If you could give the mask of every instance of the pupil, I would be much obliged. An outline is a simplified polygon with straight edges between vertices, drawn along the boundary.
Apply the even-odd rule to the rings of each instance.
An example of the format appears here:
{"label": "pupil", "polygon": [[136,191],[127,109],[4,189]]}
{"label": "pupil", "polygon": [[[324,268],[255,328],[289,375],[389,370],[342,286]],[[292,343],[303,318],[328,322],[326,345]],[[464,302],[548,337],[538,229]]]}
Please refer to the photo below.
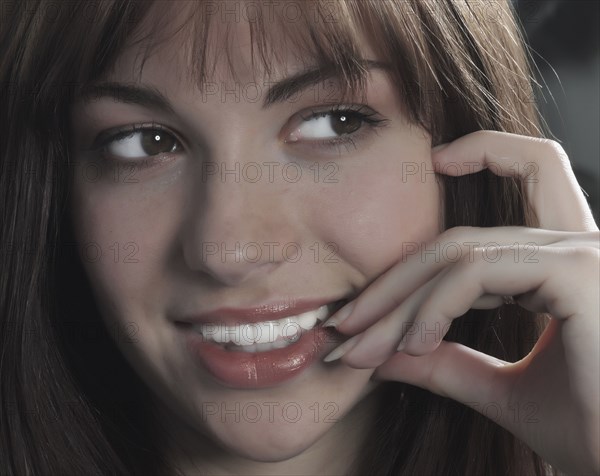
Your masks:
{"label": "pupil", "polygon": [[336,134],[340,135],[345,134],[349,134],[354,132],[359,129],[362,124],[362,120],[356,116],[348,115],[345,113],[341,113],[332,116],[332,128]]}
{"label": "pupil", "polygon": [[145,153],[152,156],[158,154],[172,151],[175,145],[175,139],[171,136],[161,131],[146,131],[142,133],[142,147]]}

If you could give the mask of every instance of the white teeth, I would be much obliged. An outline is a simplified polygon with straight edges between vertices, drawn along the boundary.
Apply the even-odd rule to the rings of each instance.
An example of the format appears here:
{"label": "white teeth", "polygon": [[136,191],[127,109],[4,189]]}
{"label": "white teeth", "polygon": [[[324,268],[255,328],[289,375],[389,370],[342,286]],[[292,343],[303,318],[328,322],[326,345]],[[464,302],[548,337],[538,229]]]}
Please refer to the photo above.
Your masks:
{"label": "white teeth", "polygon": [[256,344],[241,346],[236,346],[234,350],[250,353],[263,352],[275,349],[286,347],[295,341],[289,341],[285,339],[279,339],[272,343],[264,343]]}
{"label": "white teeth", "polygon": [[316,325],[317,321],[321,321],[327,318],[329,313],[329,306],[325,305],[315,310],[309,311],[296,316],[291,316],[275,321],[266,321],[233,326],[228,326],[216,324],[208,324],[194,325],[192,330],[201,333],[206,340],[225,344],[229,342],[241,346],[240,350],[252,352],[255,346],[269,346],[268,351],[276,345],[282,347],[297,340],[295,336],[303,330],[310,330]]}

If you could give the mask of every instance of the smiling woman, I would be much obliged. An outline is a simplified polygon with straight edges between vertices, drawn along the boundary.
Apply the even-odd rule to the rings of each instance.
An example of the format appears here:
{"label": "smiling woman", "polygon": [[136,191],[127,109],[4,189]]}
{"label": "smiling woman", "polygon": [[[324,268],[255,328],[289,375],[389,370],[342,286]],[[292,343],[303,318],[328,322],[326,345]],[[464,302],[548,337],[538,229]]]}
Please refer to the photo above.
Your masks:
{"label": "smiling woman", "polygon": [[1,200],[3,263],[0,285],[0,473],[5,474],[245,474],[249,475],[478,474],[592,474],[600,470],[598,451],[598,231],[560,145],[543,138],[533,102],[527,57],[508,2],[423,1],[365,0],[276,2],[107,0],[100,2],[20,2],[2,10],[0,80],[2,89]]}

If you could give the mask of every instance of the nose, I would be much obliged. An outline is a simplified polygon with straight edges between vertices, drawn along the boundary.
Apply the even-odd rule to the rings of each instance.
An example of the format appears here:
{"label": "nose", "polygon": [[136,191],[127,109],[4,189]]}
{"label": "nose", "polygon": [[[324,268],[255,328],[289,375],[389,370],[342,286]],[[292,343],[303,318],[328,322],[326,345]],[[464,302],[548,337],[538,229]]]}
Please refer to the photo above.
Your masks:
{"label": "nose", "polygon": [[[183,252],[186,265],[193,271],[203,273],[222,285],[235,286],[252,279],[266,276],[285,261],[281,249],[293,241],[289,210],[284,210],[281,186],[267,180],[256,180],[256,170],[246,177],[243,170],[249,170],[241,161],[215,162],[209,162],[210,167],[203,167],[201,180],[194,178],[195,186],[190,187],[190,201],[183,240]],[[260,162],[251,162],[255,168]]]}

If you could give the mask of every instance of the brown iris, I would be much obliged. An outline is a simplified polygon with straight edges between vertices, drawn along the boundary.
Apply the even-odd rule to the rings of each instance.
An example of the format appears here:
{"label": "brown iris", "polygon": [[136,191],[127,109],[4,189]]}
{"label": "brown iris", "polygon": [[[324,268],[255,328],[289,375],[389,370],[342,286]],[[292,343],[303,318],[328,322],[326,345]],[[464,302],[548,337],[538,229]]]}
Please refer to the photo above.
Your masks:
{"label": "brown iris", "polygon": [[339,112],[331,115],[332,119],[331,120],[332,124],[331,125],[336,134],[341,135],[346,134],[350,134],[354,132],[360,128],[363,122],[361,118],[356,115],[349,114],[348,112]]}
{"label": "brown iris", "polygon": [[149,130],[147,131],[142,131],[142,137],[141,144],[142,148],[149,156],[153,156],[162,153],[172,152],[177,143],[175,138],[161,130]]}

